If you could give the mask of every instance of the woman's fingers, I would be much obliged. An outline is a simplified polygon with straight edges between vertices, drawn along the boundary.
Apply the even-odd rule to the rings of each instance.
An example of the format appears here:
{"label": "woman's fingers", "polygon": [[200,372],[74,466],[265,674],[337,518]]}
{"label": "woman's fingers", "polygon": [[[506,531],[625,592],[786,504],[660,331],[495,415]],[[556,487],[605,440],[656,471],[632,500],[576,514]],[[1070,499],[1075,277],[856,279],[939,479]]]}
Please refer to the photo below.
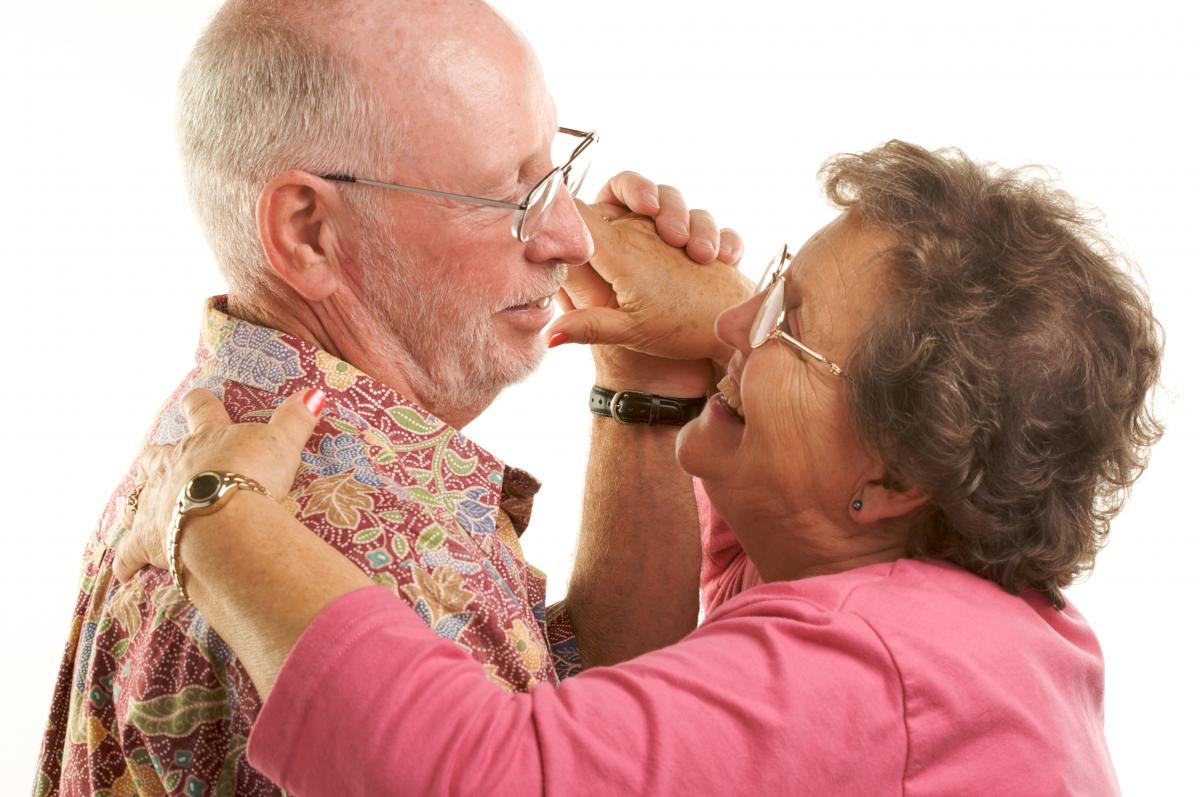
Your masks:
{"label": "woman's fingers", "polygon": [[596,344],[628,344],[637,330],[637,321],[623,310],[604,307],[596,307],[570,311],[565,313],[555,320],[546,331],[547,336],[555,341],[554,345],[565,343]]}
{"label": "woman's fingers", "polygon": [[574,307],[613,306],[615,302],[613,290],[609,282],[599,275],[590,264],[575,266],[569,266],[567,270],[567,277],[561,287],[566,293]]}
{"label": "woman's fingers", "polygon": [[120,582],[124,582],[133,577],[148,562],[148,558],[142,549],[142,544],[133,540],[127,535],[117,547],[113,564],[113,575]]}
{"label": "woman's fingers", "polygon": [[216,431],[231,424],[232,422],[222,402],[211,392],[205,389],[193,389],[183,396],[180,403],[180,409],[187,422],[189,431],[193,433],[209,432]]}
{"label": "woman's fingers", "polygon": [[151,446],[143,451],[136,466],[135,487],[137,493],[136,508],[127,500],[125,509],[127,530],[118,546],[114,563],[114,573],[119,580],[123,581],[131,577],[146,564],[165,567],[165,555],[162,550],[162,539],[170,519],[171,508],[175,500],[179,486],[166,484],[164,478],[170,459],[178,453],[174,446]]}
{"label": "woman's fingers", "polygon": [[280,434],[279,442],[288,450],[277,453],[298,457],[319,421],[325,401],[325,393],[316,388],[294,393],[277,407],[268,423],[268,428]]}

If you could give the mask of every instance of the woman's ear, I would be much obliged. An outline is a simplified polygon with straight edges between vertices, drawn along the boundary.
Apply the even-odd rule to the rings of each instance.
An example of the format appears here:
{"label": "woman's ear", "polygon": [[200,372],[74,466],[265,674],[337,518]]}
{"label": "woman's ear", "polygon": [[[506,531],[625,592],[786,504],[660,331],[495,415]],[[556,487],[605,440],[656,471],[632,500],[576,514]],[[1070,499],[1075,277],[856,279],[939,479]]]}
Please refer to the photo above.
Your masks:
{"label": "woman's ear", "polygon": [[341,282],[343,265],[340,256],[345,242],[338,240],[349,218],[348,211],[337,188],[328,181],[298,169],[277,174],[265,184],[256,202],[256,224],[264,254],[272,269],[279,278],[309,302],[320,302],[333,293]]}
{"label": "woman's ear", "polygon": [[927,505],[930,501],[929,494],[922,489],[908,486],[876,455],[871,457],[873,464],[866,472],[850,501],[847,511],[853,521],[866,525],[875,524],[905,516]]}
{"label": "woman's ear", "polygon": [[852,519],[863,524],[873,524],[905,516],[921,508],[929,503],[929,495],[919,488],[909,488],[899,485],[886,486],[882,481],[873,481],[866,484],[859,490],[851,501],[848,511]]}

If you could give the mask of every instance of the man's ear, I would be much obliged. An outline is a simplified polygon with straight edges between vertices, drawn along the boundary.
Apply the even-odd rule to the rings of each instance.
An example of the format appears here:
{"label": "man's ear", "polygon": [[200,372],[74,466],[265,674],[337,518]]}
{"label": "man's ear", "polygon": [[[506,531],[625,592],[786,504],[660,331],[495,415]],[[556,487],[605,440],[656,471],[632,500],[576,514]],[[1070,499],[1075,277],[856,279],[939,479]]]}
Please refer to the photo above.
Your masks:
{"label": "man's ear", "polygon": [[276,275],[300,295],[311,302],[321,301],[333,293],[341,282],[344,264],[341,259],[345,242],[338,239],[344,233],[350,214],[337,188],[330,182],[301,170],[292,170],[275,175],[264,185],[256,204],[256,223],[264,255]]}

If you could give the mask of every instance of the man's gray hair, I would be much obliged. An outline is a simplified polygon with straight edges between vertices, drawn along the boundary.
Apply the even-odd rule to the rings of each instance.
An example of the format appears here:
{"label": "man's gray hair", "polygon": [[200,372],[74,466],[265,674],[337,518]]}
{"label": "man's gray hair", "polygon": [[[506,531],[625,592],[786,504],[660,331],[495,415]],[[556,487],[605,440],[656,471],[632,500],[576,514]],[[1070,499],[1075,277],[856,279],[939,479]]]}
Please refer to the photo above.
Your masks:
{"label": "man's gray hair", "polygon": [[[180,79],[180,137],[190,199],[233,295],[262,298],[273,289],[255,225],[255,203],[264,184],[274,175],[295,167],[312,173],[353,172],[372,175],[382,161],[387,144],[380,103],[351,54],[321,39],[314,27],[340,3],[335,0],[230,0],[217,14],[196,45]],[[372,193],[354,192],[360,195],[347,198],[360,213],[378,213]]]}

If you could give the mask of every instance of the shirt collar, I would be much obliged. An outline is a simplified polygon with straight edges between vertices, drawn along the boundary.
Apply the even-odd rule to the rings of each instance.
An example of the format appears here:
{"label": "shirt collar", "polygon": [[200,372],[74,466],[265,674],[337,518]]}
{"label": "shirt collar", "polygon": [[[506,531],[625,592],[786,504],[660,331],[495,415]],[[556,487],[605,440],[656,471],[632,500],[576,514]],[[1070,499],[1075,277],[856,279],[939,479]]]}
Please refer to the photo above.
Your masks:
{"label": "shirt collar", "polygon": [[[452,488],[472,496],[484,506],[499,506],[509,515],[518,534],[526,529],[540,483],[525,471],[510,467],[414,402],[342,360],[292,335],[228,315],[226,296],[217,296],[206,301],[197,363],[215,379],[233,381],[274,395],[280,401],[298,390],[319,387],[326,395],[324,419],[339,431],[357,436],[367,444],[390,448],[395,454],[394,478],[415,486],[427,481],[429,441],[438,440],[445,442],[446,480]],[[468,523],[484,524],[493,519],[484,516],[466,519]]]}

